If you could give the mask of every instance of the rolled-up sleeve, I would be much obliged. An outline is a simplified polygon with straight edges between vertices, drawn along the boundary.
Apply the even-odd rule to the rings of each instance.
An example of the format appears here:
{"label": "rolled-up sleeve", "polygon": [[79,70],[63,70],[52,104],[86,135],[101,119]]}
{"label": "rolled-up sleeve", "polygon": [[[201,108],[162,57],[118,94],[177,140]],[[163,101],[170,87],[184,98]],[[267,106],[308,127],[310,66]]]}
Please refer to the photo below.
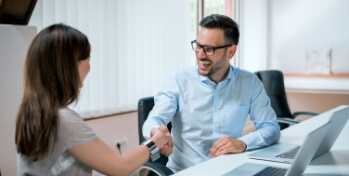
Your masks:
{"label": "rolled-up sleeve", "polygon": [[177,85],[173,75],[172,74],[165,82],[161,91],[155,96],[154,97],[155,104],[152,110],[149,114],[147,119],[144,124],[142,130],[144,137],[148,138],[150,137],[150,133],[152,128],[156,128],[161,125],[165,125],[166,126],[172,119],[177,110],[177,95],[176,91]]}

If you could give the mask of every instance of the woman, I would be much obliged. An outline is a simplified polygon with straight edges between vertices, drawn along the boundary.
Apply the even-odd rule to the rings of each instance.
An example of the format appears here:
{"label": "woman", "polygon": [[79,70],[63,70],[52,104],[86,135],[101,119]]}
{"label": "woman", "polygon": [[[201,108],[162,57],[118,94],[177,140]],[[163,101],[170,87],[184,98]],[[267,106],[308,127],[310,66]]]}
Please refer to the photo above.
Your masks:
{"label": "woman", "polygon": [[[35,37],[30,46],[27,55],[24,70],[25,85],[23,98],[17,118],[16,127],[15,141],[19,155],[19,175],[92,175],[92,168],[106,175],[128,175],[134,171],[149,159],[150,155],[149,149],[146,145],[142,145],[133,151],[123,156],[118,154],[98,138],[91,128],[88,127],[78,114],[68,108],[68,105],[78,100],[79,90],[83,86],[83,82],[90,69],[90,45],[86,36],[79,31],[71,27],[61,24],[55,24],[44,29]],[[153,128],[155,135],[152,136],[151,141],[159,148],[164,147],[168,147],[167,144],[171,144],[171,138],[169,133],[164,134],[158,129]]]}

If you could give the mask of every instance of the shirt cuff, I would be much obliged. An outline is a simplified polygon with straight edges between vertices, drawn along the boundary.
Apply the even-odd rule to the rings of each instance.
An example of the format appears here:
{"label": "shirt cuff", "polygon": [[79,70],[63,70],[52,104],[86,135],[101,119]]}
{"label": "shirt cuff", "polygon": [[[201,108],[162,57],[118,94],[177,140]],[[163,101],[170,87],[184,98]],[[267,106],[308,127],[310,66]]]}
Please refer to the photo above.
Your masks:
{"label": "shirt cuff", "polygon": [[239,138],[237,138],[246,144],[246,148],[245,151],[247,151],[256,148],[252,146],[254,146],[254,142],[253,138],[250,137],[252,136],[246,135],[244,136],[243,136]]}
{"label": "shirt cuff", "polygon": [[161,125],[156,125],[154,126],[148,126],[144,128],[146,129],[143,129],[143,136],[146,140],[150,139],[151,135],[150,137],[152,128],[157,128]]}

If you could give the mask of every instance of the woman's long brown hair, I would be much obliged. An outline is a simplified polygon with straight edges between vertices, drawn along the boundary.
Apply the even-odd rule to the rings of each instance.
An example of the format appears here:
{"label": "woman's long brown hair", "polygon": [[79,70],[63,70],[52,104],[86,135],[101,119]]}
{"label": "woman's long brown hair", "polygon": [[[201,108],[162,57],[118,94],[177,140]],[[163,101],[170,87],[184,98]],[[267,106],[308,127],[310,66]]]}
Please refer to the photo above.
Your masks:
{"label": "woman's long brown hair", "polygon": [[16,122],[15,143],[17,147],[17,152],[31,160],[36,161],[42,159],[48,154],[50,147],[50,142],[56,143],[58,132],[58,121],[59,123],[58,112],[59,108],[67,106],[78,99],[80,86],[81,84],[78,69],[78,65],[79,61],[87,59],[90,54],[90,45],[87,37],[79,31],[73,28],[63,24],[54,24],[42,30],[33,40],[28,50],[24,68],[24,92],[21,105],[18,113]]}

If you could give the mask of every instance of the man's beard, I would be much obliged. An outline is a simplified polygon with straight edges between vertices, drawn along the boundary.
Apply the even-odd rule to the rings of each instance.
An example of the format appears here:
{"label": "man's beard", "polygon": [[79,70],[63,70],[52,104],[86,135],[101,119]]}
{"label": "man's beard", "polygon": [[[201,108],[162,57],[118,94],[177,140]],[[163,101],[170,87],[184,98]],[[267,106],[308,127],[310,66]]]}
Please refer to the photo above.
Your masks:
{"label": "man's beard", "polygon": [[224,59],[226,58],[227,52],[225,49],[223,56],[213,65],[211,64],[213,64],[212,60],[208,58],[204,58],[199,60],[197,58],[197,64],[199,65],[198,61],[206,61],[210,62],[211,66],[210,64],[211,69],[206,73],[204,72],[200,72],[200,68],[198,68],[199,74],[203,76],[206,76],[210,78],[211,77],[224,67]]}

